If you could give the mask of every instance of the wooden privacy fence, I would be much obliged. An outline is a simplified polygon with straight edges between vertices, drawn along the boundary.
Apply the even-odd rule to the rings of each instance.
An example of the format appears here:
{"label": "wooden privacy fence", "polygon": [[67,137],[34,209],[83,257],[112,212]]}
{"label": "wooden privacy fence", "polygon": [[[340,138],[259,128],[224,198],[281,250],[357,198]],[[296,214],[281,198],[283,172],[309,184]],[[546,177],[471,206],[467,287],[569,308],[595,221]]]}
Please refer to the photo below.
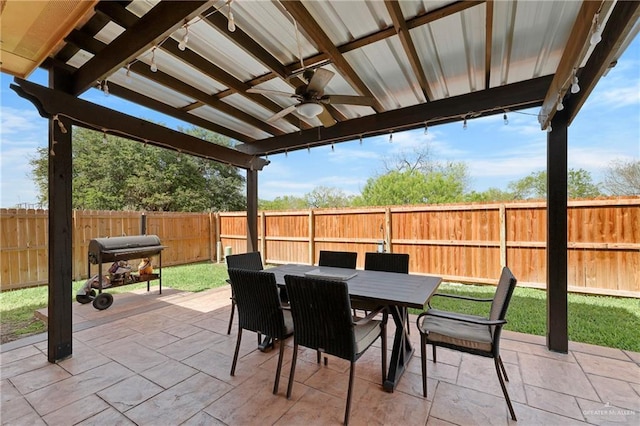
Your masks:
{"label": "wooden privacy fence", "polygon": [[[364,253],[377,250],[381,240],[386,251],[409,253],[411,273],[437,274],[452,282],[495,283],[503,265],[509,266],[518,278],[519,285],[546,288],[546,235],[547,223],[545,202],[512,203],[443,205],[333,210],[315,210],[260,213],[258,230],[260,250],[266,263],[300,263],[317,264],[319,250],[341,250],[358,252],[358,268],[364,267]],[[568,282],[570,291],[640,297],[640,198],[569,201],[568,206]],[[221,244],[236,253],[246,252],[246,217],[244,213],[219,213]]]}
{"label": "wooden privacy fence", "polygon": [[[508,265],[519,279],[519,284],[542,288],[546,287],[546,202],[521,202],[500,204],[424,205],[420,206],[355,209],[328,209],[259,213],[259,247],[266,263],[317,263],[319,250],[358,251],[358,268],[364,266],[364,253],[377,250],[381,242],[386,251],[410,253],[410,272],[439,275],[450,281],[485,283],[496,283],[502,265]],[[620,199],[570,201],[568,211],[568,279],[570,291],[640,297],[640,197]],[[147,212],[147,234],[157,234],[167,248],[163,253],[163,266],[219,260],[223,246],[235,253],[246,252],[246,213],[165,213]],[[0,209],[0,288],[4,290],[47,283],[47,210]],[[73,219],[73,277],[79,281],[87,275],[87,250],[90,239],[98,237],[140,234],[142,212],[75,211]]]}
{"label": "wooden privacy fence", "polygon": [[[88,262],[88,246],[91,239],[97,238],[140,234],[144,216],[146,223],[146,233],[158,235],[163,245],[167,246],[162,255],[162,267],[210,260],[214,259],[215,223],[215,213],[132,212],[124,211],[74,211],[72,221],[73,279],[78,280],[87,278]],[[48,280],[48,210],[0,209],[0,289],[5,290],[47,284]],[[133,260],[130,263],[135,270],[137,263]],[[157,258],[152,261],[157,266]]]}

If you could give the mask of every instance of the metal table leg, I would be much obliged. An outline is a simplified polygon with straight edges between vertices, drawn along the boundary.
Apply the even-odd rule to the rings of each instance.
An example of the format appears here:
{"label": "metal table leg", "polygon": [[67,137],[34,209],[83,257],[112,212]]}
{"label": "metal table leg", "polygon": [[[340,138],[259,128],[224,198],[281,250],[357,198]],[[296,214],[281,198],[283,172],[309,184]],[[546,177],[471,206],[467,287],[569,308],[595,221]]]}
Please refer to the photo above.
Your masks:
{"label": "metal table leg", "polygon": [[391,358],[387,378],[383,385],[384,390],[388,392],[393,392],[399,381],[414,351],[407,334],[407,326],[406,322],[407,316],[406,311],[406,307],[394,306],[388,306],[389,310],[396,326]]}

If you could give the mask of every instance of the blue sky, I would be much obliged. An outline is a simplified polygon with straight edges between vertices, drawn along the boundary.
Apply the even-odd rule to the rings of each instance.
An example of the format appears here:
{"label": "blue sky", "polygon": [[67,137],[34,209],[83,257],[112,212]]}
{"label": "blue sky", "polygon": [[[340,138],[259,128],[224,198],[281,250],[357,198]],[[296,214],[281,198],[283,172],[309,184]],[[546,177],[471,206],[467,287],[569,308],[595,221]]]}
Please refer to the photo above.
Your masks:
{"label": "blue sky", "polygon": [[[546,168],[546,133],[540,130],[537,120],[539,108],[508,113],[508,125],[504,125],[502,114],[468,121],[466,130],[458,123],[430,127],[426,136],[423,129],[394,133],[391,144],[388,136],[365,138],[335,145],[334,150],[329,146],[270,156],[271,163],[259,175],[259,197],[264,200],[286,195],[301,196],[319,186],[337,187],[347,194],[359,194],[368,179],[383,171],[383,159],[402,152],[408,152],[427,143],[434,159],[441,161],[464,161],[467,165],[471,176],[470,189],[482,191],[492,187],[506,189],[508,183]],[[598,84],[569,129],[569,168],[589,170],[595,182],[599,182],[606,167],[614,160],[640,160],[640,38],[636,38],[616,65]],[[20,203],[30,204],[37,202],[37,189],[30,177],[29,159],[35,155],[37,147],[47,146],[47,120],[40,117],[32,104],[16,95],[9,87],[13,77],[0,73],[0,207],[13,207]],[[82,98],[139,117],[161,122],[172,128],[191,125],[134,105],[113,96],[107,97],[100,91],[91,88]],[[48,73],[38,69],[28,79],[46,86]]]}

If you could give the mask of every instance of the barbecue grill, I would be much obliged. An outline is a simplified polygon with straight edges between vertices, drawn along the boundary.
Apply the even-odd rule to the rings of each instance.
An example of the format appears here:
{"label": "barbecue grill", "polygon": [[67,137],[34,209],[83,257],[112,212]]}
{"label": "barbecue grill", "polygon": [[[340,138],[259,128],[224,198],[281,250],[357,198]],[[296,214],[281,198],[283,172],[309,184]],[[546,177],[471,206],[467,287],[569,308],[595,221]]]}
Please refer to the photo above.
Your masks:
{"label": "barbecue grill", "polygon": [[[92,302],[95,308],[101,310],[107,309],[113,302],[113,296],[108,293],[103,293],[103,288],[112,287],[146,281],[148,292],[150,288],[150,280],[159,280],[159,292],[162,293],[161,267],[162,262],[161,255],[165,246],[161,245],[159,237],[155,235],[140,235],[134,236],[95,238],[90,241],[88,251],[88,280],[86,285],[77,293],[76,300],[81,303],[87,303]],[[118,262],[134,259],[148,258],[158,255],[158,273],[136,275],[125,272],[126,268],[118,267]],[[114,263],[110,269],[110,279],[108,283],[103,278],[103,263]],[[97,286],[92,284],[92,276],[91,271],[92,265],[98,265]],[[93,289],[97,287],[98,293]]]}

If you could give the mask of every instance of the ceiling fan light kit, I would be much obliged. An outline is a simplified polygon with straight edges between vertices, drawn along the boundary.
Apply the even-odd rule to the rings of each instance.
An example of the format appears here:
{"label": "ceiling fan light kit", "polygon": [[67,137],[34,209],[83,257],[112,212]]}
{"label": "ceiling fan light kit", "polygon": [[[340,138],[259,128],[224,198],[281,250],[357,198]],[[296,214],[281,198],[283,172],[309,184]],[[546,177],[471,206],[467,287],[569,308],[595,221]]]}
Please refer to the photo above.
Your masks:
{"label": "ceiling fan light kit", "polygon": [[308,103],[303,103],[296,106],[296,109],[298,113],[307,118],[314,118],[323,111],[323,107],[316,103],[310,102],[306,102]]}

